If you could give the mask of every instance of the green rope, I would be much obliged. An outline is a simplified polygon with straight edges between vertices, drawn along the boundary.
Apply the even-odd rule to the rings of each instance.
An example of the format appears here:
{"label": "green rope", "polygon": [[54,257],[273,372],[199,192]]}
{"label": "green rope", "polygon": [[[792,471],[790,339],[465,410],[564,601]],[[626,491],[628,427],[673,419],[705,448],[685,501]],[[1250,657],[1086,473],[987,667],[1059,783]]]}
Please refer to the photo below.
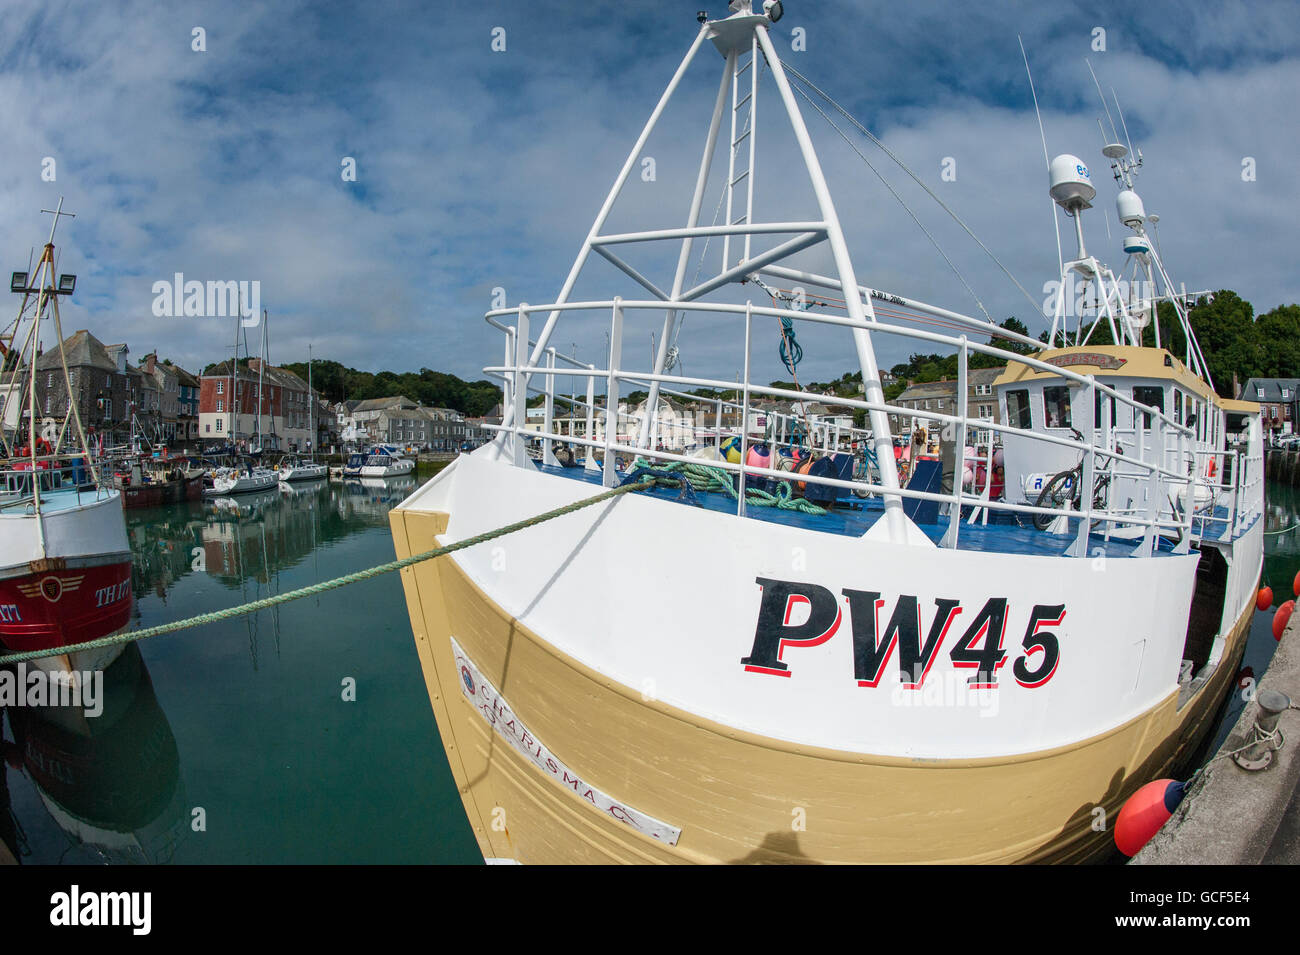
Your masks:
{"label": "green rope", "polygon": [[[694,491],[712,491],[724,493],[734,500],[739,500],[739,494],[728,471],[724,469],[707,465],[682,462],[653,462],[638,456],[629,470],[634,473],[639,467],[671,472],[688,482]],[[775,494],[750,485],[746,486],[746,503],[758,506],[768,506],[786,510],[795,510],[812,515],[821,515],[827,513],[825,509],[800,497],[795,497],[791,481],[781,481]],[[672,482],[671,478],[646,476],[648,480],[665,486]]]}
{"label": "green rope", "polygon": [[622,486],[518,522],[448,545],[292,591],[257,600],[241,605],[143,629],[125,632],[89,641],[42,650],[14,653],[0,656],[0,665],[14,663],[130,642],[207,624],[255,612],[388,573],[516,532],[577,511],[625,493],[646,489],[652,486],[653,480],[647,479]]}

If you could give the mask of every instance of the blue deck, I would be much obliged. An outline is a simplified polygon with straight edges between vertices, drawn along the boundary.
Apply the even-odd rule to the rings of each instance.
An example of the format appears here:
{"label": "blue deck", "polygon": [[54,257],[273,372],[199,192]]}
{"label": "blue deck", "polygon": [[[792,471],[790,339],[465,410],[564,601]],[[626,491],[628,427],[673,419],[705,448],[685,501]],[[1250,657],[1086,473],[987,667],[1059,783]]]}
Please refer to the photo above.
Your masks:
{"label": "blue deck", "polygon": [[[1036,530],[1029,515],[1018,516],[1010,512],[989,510],[988,523],[965,523],[970,508],[963,508],[963,520],[958,536],[958,549],[966,551],[1025,555],[1064,556],[1076,538],[1078,520],[1070,520],[1070,533],[1065,535]],[[746,517],[789,526],[859,538],[884,514],[883,502],[878,499],[841,498],[837,505],[821,515],[752,504],[746,508]],[[698,506],[721,513],[736,513],[736,501],[725,493],[695,491],[688,501],[677,488],[657,486],[642,493],[687,506]],[[1140,542],[1105,538],[1098,528],[1089,537],[1088,556],[1129,557],[1139,549]],[[538,467],[540,471],[600,486],[603,474],[580,467]],[[918,527],[938,545],[948,529],[948,518],[942,515],[937,523],[917,523]],[[1206,524],[1203,537],[1217,541],[1227,525],[1195,520],[1194,529],[1200,535],[1202,522]],[[1157,554],[1173,554],[1175,542],[1158,537]],[[1227,509],[1216,506],[1213,517],[1227,518]]]}

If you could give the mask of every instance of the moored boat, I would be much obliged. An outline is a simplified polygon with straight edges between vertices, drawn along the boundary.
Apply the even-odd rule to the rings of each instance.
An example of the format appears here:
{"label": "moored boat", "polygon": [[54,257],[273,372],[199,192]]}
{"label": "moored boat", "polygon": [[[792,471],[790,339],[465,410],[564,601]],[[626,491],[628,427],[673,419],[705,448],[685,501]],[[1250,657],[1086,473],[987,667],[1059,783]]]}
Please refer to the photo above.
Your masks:
{"label": "moored boat", "polygon": [[327,465],[298,459],[291,459],[280,464],[277,472],[279,482],[284,483],[321,480],[328,477],[329,469]]}
{"label": "moored boat", "polygon": [[[0,644],[10,651],[50,650],[111,635],[128,625],[132,603],[130,553],[120,494],[100,478],[75,402],[56,436],[40,436],[28,425],[26,434],[3,435],[4,462],[0,475]],[[70,382],[59,315],[59,298],[75,289],[74,276],[55,276],[54,233],[62,213],[60,200],[47,244],[34,274],[15,273],[10,288],[23,297],[5,352],[16,356],[24,382],[22,400],[30,410],[36,407],[36,381],[26,370],[33,368],[42,325],[50,322],[56,335],[62,375]],[[33,664],[73,683],[81,672],[105,667],[121,653],[121,644],[93,650],[58,654],[38,659]],[[13,349],[22,331],[24,344]]]}
{"label": "moored boat", "polygon": [[242,466],[230,468],[218,468],[212,479],[212,486],[204,491],[204,497],[216,497],[256,492],[274,488],[279,484],[279,477],[275,471],[258,466]]}
{"label": "moored boat", "polygon": [[367,478],[381,478],[394,477],[409,474],[415,470],[415,460],[403,456],[396,449],[385,446],[377,449],[366,458],[359,471],[359,476]]}
{"label": "moored boat", "polygon": [[202,499],[204,490],[204,472],[202,468],[189,466],[185,461],[146,458],[125,462],[113,472],[114,483],[120,493],[124,508],[161,506]]}
{"label": "moored boat", "polygon": [[[1217,395],[1182,302],[1150,245],[1133,255],[1160,280],[1137,302],[1118,297],[1115,275],[1083,247],[1062,269],[1098,290],[1092,314],[1071,316],[1060,300],[1047,346],[981,319],[859,284],[820,160],[768,28],[781,6],[733,0],[729,18],[705,22],[629,156],[554,303],[493,309],[486,319],[505,335],[505,362],[484,369],[503,383],[503,420],[492,443],[459,458],[389,514],[399,558],[455,543],[627,484],[654,485],[401,571],[418,654],[449,764],[485,859],[524,862],[944,862],[1091,861],[1112,851],[1107,820],[1139,786],[1183,767],[1205,737],[1233,678],[1253,613],[1263,554],[1263,456],[1258,406]],[[777,389],[751,360],[751,339],[779,329],[781,359],[793,377],[793,327],[831,333],[860,366],[864,396],[838,400],[864,415],[877,473],[844,466],[832,451],[783,470],[773,436],[750,424],[758,399],[820,400],[797,386]],[[607,233],[604,225],[684,72],[708,43],[725,59],[706,145],[684,227]],[[769,222],[755,220],[757,104],[770,90],[791,128],[816,204],[809,216]],[[876,353],[880,341],[957,354],[957,412],[902,407],[885,400]],[[664,449],[656,433],[659,395],[696,399],[706,389],[717,408],[713,461]],[[673,371],[682,322],[689,315],[697,336],[707,324],[745,346],[707,370]],[[938,437],[938,455],[917,455],[904,486],[895,467],[890,415],[921,422]],[[970,412],[966,384],[972,355],[1001,359],[996,420]],[[950,476],[975,431],[993,433],[971,461],[1005,462],[1004,493]],[[590,302],[570,299],[594,252],[620,272],[625,295]],[[1052,195],[1076,222],[1094,195],[1085,166],[1051,170]],[[724,120],[730,124],[729,162],[720,165],[726,226],[698,221]],[[564,331],[609,334],[603,365],[566,361],[552,346]],[[632,267],[623,250],[667,242],[679,250],[667,283]],[[653,364],[639,367],[623,344],[636,322],[659,333]],[[1178,353],[1146,338],[1141,314],[1178,324],[1187,347]],[[814,245],[828,247],[832,274],[816,274],[785,260]],[[583,437],[554,426],[557,401],[587,417]],[[837,309],[767,284],[784,282],[843,296]],[[720,242],[720,259],[688,285],[701,244]],[[870,495],[851,510],[812,503],[848,490]],[[554,451],[562,445],[586,448],[586,465],[566,467]],[[559,379],[587,378],[586,400],[564,394]],[[638,389],[649,393],[639,418],[619,401]],[[541,428],[525,414],[532,394],[544,398]],[[939,317],[963,335],[911,327]],[[1021,355],[982,342],[987,335],[1025,346]],[[779,189],[799,171],[786,165],[770,179]],[[734,289],[752,283],[763,295],[738,302]],[[1142,221],[1120,217],[1141,238]],[[1103,327],[1113,344],[1089,341]]]}
{"label": "moored boat", "polygon": [[360,476],[363,468],[370,453],[364,452],[354,452],[348,455],[345,463],[341,469],[341,475],[346,478]]}

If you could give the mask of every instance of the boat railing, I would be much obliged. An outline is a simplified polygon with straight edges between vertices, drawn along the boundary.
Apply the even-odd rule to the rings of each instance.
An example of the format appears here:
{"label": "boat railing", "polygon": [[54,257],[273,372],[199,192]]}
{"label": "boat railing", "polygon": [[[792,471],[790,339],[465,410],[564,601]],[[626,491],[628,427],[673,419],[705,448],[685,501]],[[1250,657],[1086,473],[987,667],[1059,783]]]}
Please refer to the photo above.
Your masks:
{"label": "boat railing", "polygon": [[[98,494],[107,487],[99,472],[100,462],[87,464],[83,454],[56,453],[45,455],[0,458],[0,508],[7,509],[37,504],[40,495],[56,492],[76,492],[79,501],[83,494]],[[33,488],[32,474],[39,475],[39,484]]]}
{"label": "boat railing", "polygon": [[[648,403],[642,415],[618,411],[624,385],[651,387],[651,394],[676,395],[693,402],[716,403],[720,419],[724,407],[740,410],[741,464],[710,459],[708,465],[734,473],[739,486],[737,513],[745,513],[744,484],[755,479],[796,480],[885,498],[937,502],[947,507],[949,526],[942,543],[956,548],[964,513],[969,523],[993,510],[1019,515],[1065,516],[1076,524],[1053,524],[1076,536],[1069,553],[1084,557],[1094,526],[1107,538],[1116,527],[1139,531],[1143,539],[1134,554],[1150,554],[1161,536],[1174,538],[1174,552],[1185,553],[1208,522],[1225,522],[1237,533],[1253,515],[1241,507],[1245,476],[1254,477],[1254,460],[1237,460],[1231,472],[1231,519],[1196,513],[1195,488],[1209,485],[1196,470],[1201,458],[1223,458],[1227,452],[1204,447],[1194,429],[1088,375],[967,338],[871,320],[863,322],[825,313],[766,306],[615,299],[520,307],[490,311],[485,318],[506,336],[505,362],[483,370],[502,382],[506,415],[492,430],[512,435],[517,463],[522,464],[524,441],[541,440],[544,462],[552,462],[551,448],[559,442],[603,453],[604,483],[617,483],[617,455],[640,456],[650,460],[701,464],[699,458],[658,447],[654,435],[659,410]],[[1144,502],[1135,507],[1096,503],[1092,494],[1079,494],[1079,506],[1047,507],[990,499],[987,474],[982,488],[964,489],[960,471],[955,472],[952,492],[937,493],[870,480],[845,480],[747,464],[751,416],[756,398],[825,403],[827,396],[807,391],[754,384],[750,379],[750,349],[754,318],[772,318],[856,328],[957,349],[957,414],[847,397],[832,399],[840,407],[929,422],[955,437],[956,447],[964,450],[974,432],[988,434],[986,459],[991,461],[996,438],[1012,436],[1078,451],[1081,487],[1094,487],[1102,470],[1145,483]],[[709,314],[744,321],[744,370],[738,381],[623,368],[623,322],[627,311],[666,309]],[[983,354],[1045,372],[1086,390],[1072,401],[1083,440],[969,415],[967,381],[971,354]],[[527,332],[530,314],[608,310],[610,314],[610,361],[605,369],[565,356],[553,348],[540,351]],[[556,431],[554,409],[556,400],[587,410],[585,438]],[[586,377],[586,400],[557,393],[558,379]],[[545,397],[541,428],[526,420],[525,407],[530,393]],[[619,440],[617,423],[624,417],[641,420],[637,441]],[[1132,410],[1134,428],[1116,427],[1112,409],[1119,404]],[[690,394],[689,388],[740,392],[739,400]],[[879,454],[893,441],[866,431]],[[596,381],[604,384],[604,403],[597,402]],[[603,440],[597,440],[596,422],[604,421]],[[1129,453],[1123,452],[1124,435],[1132,435]],[[514,315],[514,325],[497,320]],[[1191,504],[1179,505],[1179,493]],[[533,363],[544,354],[546,364]]]}

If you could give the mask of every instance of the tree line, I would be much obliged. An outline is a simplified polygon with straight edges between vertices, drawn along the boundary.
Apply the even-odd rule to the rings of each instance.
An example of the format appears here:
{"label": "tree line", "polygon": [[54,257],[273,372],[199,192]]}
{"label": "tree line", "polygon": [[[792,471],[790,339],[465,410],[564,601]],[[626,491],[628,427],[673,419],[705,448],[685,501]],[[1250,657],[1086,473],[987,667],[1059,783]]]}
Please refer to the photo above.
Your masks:
{"label": "tree line", "polygon": [[[1253,377],[1300,377],[1300,305],[1282,305],[1256,317],[1252,304],[1227,289],[1198,299],[1188,314],[1219,395],[1234,398],[1234,374],[1239,385]],[[422,368],[417,372],[364,372],[327,359],[313,361],[311,370],[313,386],[332,402],[403,395],[423,405],[452,408],[474,417],[485,415],[500,401],[500,386],[487,380],[465,381],[452,374]],[[889,370],[897,381],[886,388],[886,398],[892,400],[911,382],[928,382],[957,377],[957,355],[915,353]],[[1162,345],[1182,360],[1186,354],[1186,339],[1171,303],[1161,302],[1157,310]],[[804,382],[803,390],[848,397],[861,396],[861,371],[852,371],[830,382]],[[1027,344],[993,336],[987,343],[1010,354],[1031,354],[1035,349]],[[1103,321],[1095,325],[1087,341],[1092,345],[1113,344],[1108,324]],[[970,368],[1005,366],[1007,360],[972,351]],[[1011,316],[999,327],[1026,337],[1030,332],[1024,323]],[[308,373],[307,362],[294,362],[283,366],[305,380]],[[699,397],[736,397],[739,393],[698,389]],[[1143,332],[1144,344],[1155,346],[1155,327],[1149,324]],[[771,387],[794,389],[793,381],[773,381]],[[640,393],[629,396],[633,401],[645,394]],[[1038,337],[1046,346],[1046,332]]]}

